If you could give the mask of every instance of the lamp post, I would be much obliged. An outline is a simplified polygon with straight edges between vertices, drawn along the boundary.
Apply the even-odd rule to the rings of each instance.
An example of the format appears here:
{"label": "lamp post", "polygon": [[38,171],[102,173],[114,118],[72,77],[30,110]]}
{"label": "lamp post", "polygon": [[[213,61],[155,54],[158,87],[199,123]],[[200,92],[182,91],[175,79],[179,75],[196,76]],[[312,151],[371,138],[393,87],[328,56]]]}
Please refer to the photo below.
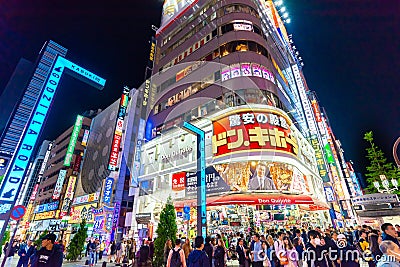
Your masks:
{"label": "lamp post", "polygon": [[[379,193],[388,193],[388,194],[392,193],[397,190],[399,190],[398,186],[398,182],[396,179],[392,179],[391,181],[392,187],[391,189],[390,184],[385,175],[380,175],[380,178],[382,182],[382,184],[378,181],[373,182],[374,187],[378,190]],[[381,187],[382,185],[382,189]]]}
{"label": "lamp post", "polygon": [[206,175],[205,168],[206,170],[205,149],[205,132],[192,124],[185,121],[182,126],[183,129],[192,134],[196,135],[197,139],[197,201],[197,233],[205,238],[206,238],[207,234],[207,227],[206,204]]}

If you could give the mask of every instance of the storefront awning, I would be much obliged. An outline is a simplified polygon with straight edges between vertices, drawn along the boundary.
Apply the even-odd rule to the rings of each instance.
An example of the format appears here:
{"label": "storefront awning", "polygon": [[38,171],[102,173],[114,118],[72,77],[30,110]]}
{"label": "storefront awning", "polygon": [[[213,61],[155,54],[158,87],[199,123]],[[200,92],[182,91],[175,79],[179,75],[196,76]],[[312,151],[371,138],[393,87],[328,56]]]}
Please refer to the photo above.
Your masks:
{"label": "storefront awning", "polygon": [[[303,195],[271,194],[249,193],[233,193],[220,196],[212,196],[207,198],[207,206],[232,205],[300,205],[309,210],[324,210],[330,208],[326,203],[313,199],[311,196]],[[192,199],[188,200],[184,200],[176,201],[174,203],[175,208],[182,208],[185,206],[196,207],[197,204],[196,199]]]}

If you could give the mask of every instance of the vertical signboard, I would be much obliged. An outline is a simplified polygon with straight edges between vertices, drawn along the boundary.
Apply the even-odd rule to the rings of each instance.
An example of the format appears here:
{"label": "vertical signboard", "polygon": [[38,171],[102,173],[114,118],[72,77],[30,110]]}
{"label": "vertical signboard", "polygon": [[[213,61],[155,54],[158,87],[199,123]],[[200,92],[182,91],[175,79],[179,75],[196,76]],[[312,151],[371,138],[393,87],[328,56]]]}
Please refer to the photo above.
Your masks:
{"label": "vertical signboard", "polygon": [[109,205],[111,201],[112,191],[113,193],[113,187],[114,179],[110,177],[107,177],[105,181],[103,193],[103,203]]}
{"label": "vertical signboard", "polygon": [[60,198],[61,191],[63,186],[67,171],[65,170],[60,170],[56,184],[53,192],[52,199],[56,200]]}
{"label": "vertical signboard", "polygon": [[315,122],[314,119],[313,113],[310,102],[306,94],[306,91],[303,82],[303,80],[298,67],[297,65],[293,65],[292,68],[296,82],[300,97],[302,103],[310,133],[312,135],[317,134],[317,127]]}
{"label": "vertical signboard", "polygon": [[86,129],[84,132],[84,133],[81,144],[86,147],[87,145],[88,140],[90,131]]}
{"label": "vertical signboard", "polygon": [[49,143],[45,156],[40,169],[39,174],[41,176],[43,176],[47,162],[49,158],[52,147],[53,146],[53,142]]}
{"label": "vertical signboard", "polygon": [[120,144],[122,139],[122,135],[124,124],[124,119],[126,115],[126,112],[129,101],[129,89],[128,87],[124,87],[123,93],[121,97],[118,113],[116,123],[111,149],[109,161],[108,166],[108,170],[113,171],[117,169],[118,164],[118,160],[120,148]]}
{"label": "vertical signboard", "polygon": [[69,208],[73,198],[74,194],[75,186],[77,178],[76,176],[70,176],[64,198],[63,203],[61,209],[60,217],[62,218],[64,216],[68,214]]}
{"label": "vertical signboard", "polygon": [[67,148],[66,156],[65,157],[64,162],[64,166],[70,167],[72,159],[74,152],[76,144],[82,125],[83,120],[83,116],[79,115],[78,115],[72,132],[69,144]]}

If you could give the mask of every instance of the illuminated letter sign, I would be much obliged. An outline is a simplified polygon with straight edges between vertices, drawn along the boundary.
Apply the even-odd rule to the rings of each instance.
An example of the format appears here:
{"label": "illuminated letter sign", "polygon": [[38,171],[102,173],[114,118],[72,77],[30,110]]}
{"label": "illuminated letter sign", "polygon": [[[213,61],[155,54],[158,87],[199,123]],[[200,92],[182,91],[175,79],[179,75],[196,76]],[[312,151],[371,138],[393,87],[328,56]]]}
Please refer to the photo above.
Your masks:
{"label": "illuminated letter sign", "polygon": [[52,148],[53,143],[49,143],[45,156],[40,169],[39,174],[41,176],[42,176],[45,170],[46,165]]}
{"label": "illuminated letter sign", "polygon": [[122,96],[120,102],[118,114],[115,128],[114,137],[112,143],[109,161],[108,168],[108,170],[115,171],[118,165],[118,159],[120,147],[120,145],[122,138],[122,134],[124,123],[124,119],[126,114],[126,110],[129,102],[129,90],[125,87]]}
{"label": "illuminated letter sign", "polygon": [[70,167],[71,163],[76,144],[82,125],[83,120],[83,116],[79,115],[78,115],[72,132],[69,144],[67,150],[66,155],[64,161],[64,166]]}
{"label": "illuminated letter sign", "polygon": [[110,204],[113,188],[114,179],[110,177],[107,177],[105,181],[103,193],[103,203],[108,204]]}
{"label": "illuminated letter sign", "polygon": [[220,118],[216,118],[213,124],[214,134],[212,138],[212,149],[214,157],[218,157],[240,152],[269,151],[283,151],[297,156],[299,149],[297,140],[289,128],[291,122],[285,115],[275,111],[266,112],[265,110],[243,109],[243,110],[222,115]]}

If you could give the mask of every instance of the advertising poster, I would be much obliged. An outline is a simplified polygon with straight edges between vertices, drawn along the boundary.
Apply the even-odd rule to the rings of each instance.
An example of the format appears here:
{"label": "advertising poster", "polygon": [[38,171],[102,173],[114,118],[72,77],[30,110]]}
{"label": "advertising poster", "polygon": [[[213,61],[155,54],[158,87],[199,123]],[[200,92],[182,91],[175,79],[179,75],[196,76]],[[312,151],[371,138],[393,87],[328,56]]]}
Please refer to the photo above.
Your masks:
{"label": "advertising poster", "polygon": [[55,187],[53,192],[52,199],[56,200],[60,198],[61,191],[63,186],[67,171],[65,170],[60,170]]}
{"label": "advertising poster", "polygon": [[97,215],[99,216],[95,216],[93,228],[93,232],[96,233],[101,233],[104,227],[105,216],[103,215]]}
{"label": "advertising poster", "polygon": [[176,198],[182,198],[185,196],[186,180],[186,172],[178,172],[180,173],[176,173],[172,174],[172,185],[173,197]]}
{"label": "advertising poster", "polygon": [[[210,166],[206,168],[206,194],[209,194],[226,192],[230,191],[230,187],[224,180],[219,173],[214,167]],[[189,197],[195,197],[197,194],[197,174],[195,173],[188,173],[190,172],[186,173],[186,196]]]}
{"label": "advertising poster", "polygon": [[86,205],[84,205],[71,207],[70,218],[69,223],[71,224],[75,224],[79,223],[84,219],[85,219],[87,223],[93,223],[94,221],[94,215],[92,211],[92,210],[94,207],[92,205],[88,204]]}
{"label": "advertising poster", "polygon": [[[230,191],[252,191],[265,190],[288,191],[294,191],[305,190],[301,193],[309,193],[309,186],[304,177],[297,168],[289,164],[276,162],[271,162],[261,161],[257,162],[251,161],[253,162],[240,162],[214,165],[214,167],[219,173],[225,183],[230,186]],[[301,185],[294,185],[294,181],[301,182]]]}

